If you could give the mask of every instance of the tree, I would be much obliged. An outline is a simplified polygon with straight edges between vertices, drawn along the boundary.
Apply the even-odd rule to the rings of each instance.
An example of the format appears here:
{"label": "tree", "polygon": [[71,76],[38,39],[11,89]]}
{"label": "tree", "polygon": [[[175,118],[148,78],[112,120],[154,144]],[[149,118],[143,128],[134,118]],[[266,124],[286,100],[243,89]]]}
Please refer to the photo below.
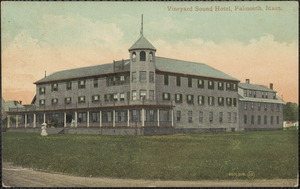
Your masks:
{"label": "tree", "polygon": [[298,121],[299,117],[299,110],[299,106],[295,103],[294,103],[289,102],[284,105],[284,121]]}

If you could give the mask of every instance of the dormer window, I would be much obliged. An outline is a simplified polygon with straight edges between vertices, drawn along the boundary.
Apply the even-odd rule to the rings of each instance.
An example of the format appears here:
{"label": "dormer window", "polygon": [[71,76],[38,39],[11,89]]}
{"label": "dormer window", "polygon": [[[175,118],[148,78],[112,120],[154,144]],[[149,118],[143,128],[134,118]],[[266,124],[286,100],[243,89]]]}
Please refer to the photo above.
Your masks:
{"label": "dormer window", "polygon": [[146,55],[145,51],[141,51],[140,54],[140,61],[146,61]]}
{"label": "dormer window", "polygon": [[136,53],[134,51],[132,54],[132,61],[135,62],[136,60]]}

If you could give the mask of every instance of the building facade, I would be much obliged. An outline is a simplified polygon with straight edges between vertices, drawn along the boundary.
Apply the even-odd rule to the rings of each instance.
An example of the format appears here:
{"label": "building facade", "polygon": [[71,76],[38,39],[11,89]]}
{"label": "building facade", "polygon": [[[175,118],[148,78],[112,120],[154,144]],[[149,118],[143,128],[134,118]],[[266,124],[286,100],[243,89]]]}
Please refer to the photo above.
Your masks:
{"label": "building facade", "polygon": [[[51,126],[64,128],[70,132],[80,128],[89,128],[103,134],[132,134],[139,129],[140,134],[160,134],[207,131],[231,131],[252,129],[258,126],[262,129],[266,128],[277,129],[282,127],[282,101],[276,97],[276,92],[265,87],[258,87],[258,85],[243,84],[237,79],[205,64],[172,59],[156,56],[156,48],[142,35],[129,49],[129,59],[116,61],[106,64],[56,72],[36,82],[36,94],[32,106],[24,108],[11,108],[8,115],[20,117],[14,125],[10,124],[9,128],[38,128],[44,122]],[[260,93],[268,96],[260,98]],[[255,90],[257,97],[252,96]],[[264,121],[265,115],[267,120],[266,125]],[[258,110],[259,103],[262,110]],[[262,108],[268,106],[267,111]],[[280,111],[276,110],[279,105]]]}

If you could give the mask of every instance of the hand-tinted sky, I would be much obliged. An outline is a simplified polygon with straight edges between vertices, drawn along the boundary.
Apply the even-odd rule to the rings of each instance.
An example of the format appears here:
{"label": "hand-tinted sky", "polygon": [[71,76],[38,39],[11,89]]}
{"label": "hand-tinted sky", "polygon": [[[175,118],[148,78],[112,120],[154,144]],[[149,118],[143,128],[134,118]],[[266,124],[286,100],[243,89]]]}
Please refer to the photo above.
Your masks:
{"label": "hand-tinted sky", "polygon": [[[35,93],[35,87],[34,82],[42,78],[46,69],[48,74],[60,70],[106,63],[116,60],[129,57],[128,48],[138,39],[140,30],[140,16],[144,13],[144,34],[156,48],[158,56],[201,62],[205,63],[243,81],[249,77],[252,83],[267,85],[272,82],[280,97],[287,101],[298,102],[298,2],[292,2],[138,2],[6,2],[2,3],[1,9],[2,45],[2,94],[5,100],[22,100],[29,104]],[[203,8],[216,7],[214,6],[226,7],[230,6],[231,11],[195,11],[196,6]],[[235,6],[255,7],[260,5],[263,11],[235,11]],[[167,7],[188,8],[192,7],[193,11],[180,12],[176,11],[169,11]],[[266,11],[266,6],[280,7],[281,10]]]}

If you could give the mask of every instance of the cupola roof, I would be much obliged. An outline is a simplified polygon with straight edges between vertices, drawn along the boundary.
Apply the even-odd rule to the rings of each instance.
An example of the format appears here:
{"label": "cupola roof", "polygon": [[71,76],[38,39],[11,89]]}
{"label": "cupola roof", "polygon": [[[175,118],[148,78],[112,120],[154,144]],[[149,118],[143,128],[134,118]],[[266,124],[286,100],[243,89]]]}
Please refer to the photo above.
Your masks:
{"label": "cupola roof", "polygon": [[129,48],[129,52],[130,50],[143,49],[154,50],[156,51],[155,47],[142,35],[141,35],[139,39]]}

